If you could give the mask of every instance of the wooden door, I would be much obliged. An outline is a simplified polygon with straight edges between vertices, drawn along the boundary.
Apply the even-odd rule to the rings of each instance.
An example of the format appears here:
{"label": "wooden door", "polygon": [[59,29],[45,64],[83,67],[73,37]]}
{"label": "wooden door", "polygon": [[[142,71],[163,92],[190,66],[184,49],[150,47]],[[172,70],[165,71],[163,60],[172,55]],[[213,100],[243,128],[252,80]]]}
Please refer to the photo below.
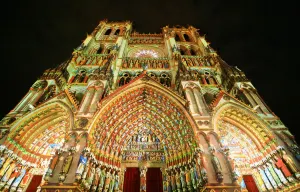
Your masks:
{"label": "wooden door", "polygon": [[163,187],[162,174],[160,170],[160,168],[148,168],[146,176],[146,191],[149,192],[163,192]]}
{"label": "wooden door", "polygon": [[140,190],[140,175],[139,168],[131,167],[130,168],[126,168],[125,175],[124,174],[124,179],[123,192],[139,192]]}

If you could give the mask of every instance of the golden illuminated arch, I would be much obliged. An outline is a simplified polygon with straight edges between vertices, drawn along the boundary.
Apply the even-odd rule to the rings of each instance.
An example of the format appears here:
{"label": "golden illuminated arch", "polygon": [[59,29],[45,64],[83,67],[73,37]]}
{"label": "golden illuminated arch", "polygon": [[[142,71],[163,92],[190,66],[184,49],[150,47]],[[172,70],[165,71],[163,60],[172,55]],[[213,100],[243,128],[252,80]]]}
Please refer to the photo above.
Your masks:
{"label": "golden illuminated arch", "polygon": [[127,57],[134,57],[141,58],[139,57],[146,58],[154,58],[165,57],[166,55],[163,49],[159,47],[153,46],[138,46],[133,48],[128,51]]}
{"label": "golden illuminated arch", "polygon": [[101,110],[97,113],[89,131],[92,136],[89,139],[89,146],[99,159],[103,158],[120,159],[123,147],[132,135],[141,128],[146,127],[154,133],[165,146],[165,154],[167,162],[177,161],[177,163],[188,160],[191,156],[197,146],[194,134],[196,129],[196,125],[189,113],[185,108],[185,101],[179,96],[157,83],[151,80],[145,74],[142,78],[140,77],[129,84],[125,87],[121,87],[115,92],[100,103]]}
{"label": "golden illuminated arch", "polygon": [[[273,132],[269,129],[268,125],[261,120],[258,116],[248,109],[243,106],[230,102],[226,102],[215,109],[213,114],[212,121],[212,126],[214,130],[220,137],[220,142],[226,145],[230,143],[233,144],[235,139],[239,141],[236,144],[242,149],[249,151],[249,155],[248,159],[251,164],[260,163],[264,157],[269,154],[277,148],[277,144]],[[247,154],[244,150],[244,152],[240,154]]]}
{"label": "golden illuminated arch", "polygon": [[73,114],[71,110],[67,105],[60,101],[55,101],[41,106],[28,114],[13,125],[9,134],[4,144],[8,149],[12,150],[21,157],[25,160],[28,156],[33,156],[37,159],[41,157],[42,158],[50,158],[52,155],[51,150],[49,150],[49,147],[58,146],[62,146],[64,142],[68,132],[73,125]]}

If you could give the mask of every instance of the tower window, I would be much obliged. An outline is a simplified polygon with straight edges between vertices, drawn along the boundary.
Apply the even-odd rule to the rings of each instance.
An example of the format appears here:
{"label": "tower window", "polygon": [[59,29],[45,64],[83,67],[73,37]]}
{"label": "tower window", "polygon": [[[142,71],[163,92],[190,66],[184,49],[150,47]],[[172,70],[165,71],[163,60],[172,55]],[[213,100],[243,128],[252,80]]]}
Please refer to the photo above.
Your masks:
{"label": "tower window", "polygon": [[115,35],[119,35],[120,31],[120,29],[118,29],[115,31]]}
{"label": "tower window", "polygon": [[112,30],[110,29],[108,29],[105,33],[104,35],[110,35],[110,34]]}
{"label": "tower window", "polygon": [[184,34],[184,37],[185,41],[191,41],[189,36],[186,34]]}

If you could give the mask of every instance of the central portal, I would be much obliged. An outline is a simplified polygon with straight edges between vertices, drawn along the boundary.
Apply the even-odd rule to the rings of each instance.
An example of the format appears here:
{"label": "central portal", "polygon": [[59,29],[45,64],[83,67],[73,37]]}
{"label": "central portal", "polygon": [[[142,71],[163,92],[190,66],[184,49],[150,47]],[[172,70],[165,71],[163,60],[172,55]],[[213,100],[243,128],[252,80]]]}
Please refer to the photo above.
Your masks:
{"label": "central portal", "polygon": [[159,192],[171,185],[171,180],[166,178],[174,178],[180,174],[196,173],[184,180],[180,181],[180,189],[187,190],[193,186],[196,189],[201,181],[195,182],[199,177],[200,167],[194,163],[197,162],[196,149],[197,145],[195,135],[192,129],[197,127],[185,107],[185,101],[180,97],[164,87],[152,80],[144,74],[135,80],[133,84],[126,84],[126,90],[117,90],[112,95],[102,102],[102,107],[98,114],[91,133],[93,136],[89,142],[90,146],[103,165],[107,167],[105,171],[109,171],[108,175],[115,174],[119,174],[113,176],[118,178],[123,191],[133,192],[138,191],[142,192],[149,191]]}

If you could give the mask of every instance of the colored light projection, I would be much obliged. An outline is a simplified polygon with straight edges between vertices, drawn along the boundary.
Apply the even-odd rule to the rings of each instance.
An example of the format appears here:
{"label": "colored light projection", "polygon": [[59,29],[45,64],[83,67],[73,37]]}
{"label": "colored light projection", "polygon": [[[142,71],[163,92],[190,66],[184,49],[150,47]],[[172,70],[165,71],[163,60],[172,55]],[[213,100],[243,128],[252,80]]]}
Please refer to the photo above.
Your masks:
{"label": "colored light projection", "polygon": [[235,164],[235,168],[240,171],[238,172],[241,174],[249,173],[250,169],[250,166],[253,161],[250,159],[254,159],[263,154],[259,151],[255,144],[248,135],[245,134],[242,130],[235,126],[223,120],[220,120],[219,123],[220,143],[221,141],[222,146],[230,148],[229,149],[231,159],[234,159]]}
{"label": "colored light projection", "polygon": [[45,155],[51,156],[55,154],[55,151],[59,148],[63,146],[65,139],[65,130],[61,128],[66,126],[66,122],[64,121],[61,122],[53,126],[51,126],[47,129],[35,139],[34,140],[30,146],[29,149],[35,152],[40,154]]}
{"label": "colored light projection", "polygon": [[109,102],[110,106],[105,108],[100,115],[97,123],[93,131],[93,137],[89,142],[90,147],[98,157],[99,160],[106,161],[109,159],[122,159],[121,155],[123,150],[128,148],[133,137],[138,137],[139,133],[151,133],[152,137],[150,141],[154,140],[159,141],[163,147],[164,154],[166,158],[166,162],[171,164],[180,162],[184,159],[188,159],[196,145],[191,126],[183,112],[179,107],[164,95],[151,88],[141,88],[129,91],[124,95],[120,95],[113,102]]}

